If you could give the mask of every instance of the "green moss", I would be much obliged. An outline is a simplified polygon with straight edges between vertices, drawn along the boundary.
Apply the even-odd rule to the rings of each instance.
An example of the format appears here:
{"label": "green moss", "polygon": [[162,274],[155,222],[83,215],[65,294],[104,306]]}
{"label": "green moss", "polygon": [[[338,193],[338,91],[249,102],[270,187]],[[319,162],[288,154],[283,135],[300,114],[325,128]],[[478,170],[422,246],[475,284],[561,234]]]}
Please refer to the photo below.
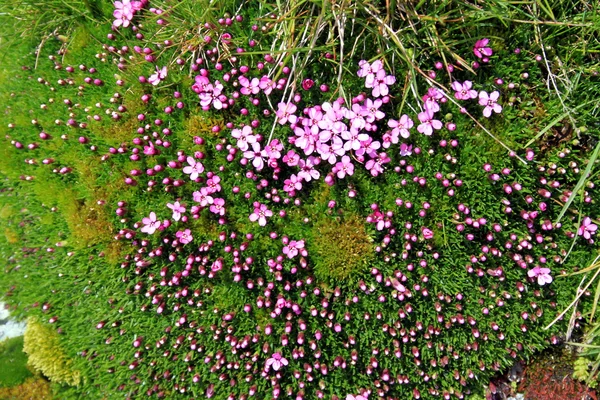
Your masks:
{"label": "green moss", "polygon": [[29,318],[24,337],[24,342],[23,351],[29,355],[29,365],[38,370],[54,382],[77,386],[81,381],[80,372],[72,369],[72,362],[65,354],[61,346],[59,337],[55,330],[43,324],[35,318]]}
{"label": "green moss", "polygon": [[314,255],[315,271],[317,278],[327,281],[343,280],[363,270],[374,256],[374,249],[366,230],[363,222],[356,214],[335,218],[322,218],[315,225],[312,232],[313,239],[309,245],[309,254]]}
{"label": "green moss", "polygon": [[27,356],[23,351],[23,336],[12,338],[0,343],[0,388],[15,386],[20,384],[28,378],[32,376],[31,372],[27,369]]}

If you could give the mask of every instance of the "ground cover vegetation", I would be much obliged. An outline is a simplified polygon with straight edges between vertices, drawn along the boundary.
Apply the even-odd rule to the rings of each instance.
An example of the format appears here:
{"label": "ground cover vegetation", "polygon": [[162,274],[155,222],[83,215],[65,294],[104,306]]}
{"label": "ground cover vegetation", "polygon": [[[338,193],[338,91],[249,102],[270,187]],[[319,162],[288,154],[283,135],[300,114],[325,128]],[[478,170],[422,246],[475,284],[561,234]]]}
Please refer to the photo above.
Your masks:
{"label": "ground cover vegetation", "polygon": [[371,399],[449,399],[481,394],[489,379],[541,350],[562,342],[586,322],[593,327],[598,295],[597,230],[598,222],[598,32],[600,21],[595,4],[577,1],[389,2],[92,1],[1,3],[1,115],[0,131],[0,254],[3,264],[0,292],[16,316],[31,317],[25,344],[32,365],[52,380],[60,398]]}

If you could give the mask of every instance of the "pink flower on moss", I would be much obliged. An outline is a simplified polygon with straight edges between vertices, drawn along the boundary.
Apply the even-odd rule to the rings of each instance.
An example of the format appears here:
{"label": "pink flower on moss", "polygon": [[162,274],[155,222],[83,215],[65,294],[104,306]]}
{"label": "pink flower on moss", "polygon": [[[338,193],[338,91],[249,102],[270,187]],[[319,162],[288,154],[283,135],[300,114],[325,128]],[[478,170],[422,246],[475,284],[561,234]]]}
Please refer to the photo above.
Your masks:
{"label": "pink flower on moss", "polygon": [[456,81],[451,84],[452,88],[455,92],[455,98],[459,100],[466,100],[478,98],[478,94],[476,90],[472,89],[472,82],[467,80],[462,83]]}
{"label": "pink flower on moss", "polygon": [[260,226],[265,226],[267,222],[267,218],[271,217],[274,213],[265,206],[267,205],[256,202],[254,204],[254,211],[249,217],[250,221],[254,222],[258,221]]}
{"label": "pink flower on moss", "polygon": [[291,102],[286,103],[281,101],[278,105],[278,109],[276,115],[278,119],[278,123],[282,125],[286,124],[288,122],[292,124],[296,123],[298,119],[294,113],[297,109],[296,105]]}
{"label": "pink flower on moss", "polygon": [[263,169],[264,165],[263,155],[267,155],[261,148],[260,143],[256,142],[251,144],[251,148],[244,152],[243,155],[247,160],[252,160],[252,165],[259,171]]}
{"label": "pink flower on moss", "polygon": [[283,366],[287,366],[288,362],[279,352],[275,352],[266,362],[265,366],[265,370],[268,371],[270,367],[272,370],[277,371]]}
{"label": "pink flower on moss", "polygon": [[197,161],[192,157],[191,156],[186,158],[189,165],[183,168],[183,172],[186,174],[190,174],[190,179],[195,181],[204,170],[204,167],[202,163]]}
{"label": "pink flower on moss", "polygon": [[191,234],[191,230],[187,229],[183,231],[179,231],[175,234],[179,242],[180,243],[184,245],[189,243],[193,241],[193,237]]}
{"label": "pink flower on moss", "polygon": [[493,52],[493,50],[489,47],[485,47],[489,44],[489,39],[485,38],[478,40],[475,44],[473,50],[474,54],[479,58],[488,57],[492,56]]}
{"label": "pink flower on moss", "polygon": [[116,27],[128,27],[132,18],[133,20],[134,7],[130,0],[124,0],[120,1],[117,1],[114,3],[115,9],[113,12],[113,16],[116,20],[112,23]]}
{"label": "pink flower on moss", "polygon": [[426,110],[418,114],[418,118],[421,123],[417,128],[417,131],[427,136],[431,136],[434,130],[438,130],[442,128],[443,125],[441,121],[434,119],[434,116],[432,112],[426,109]]}
{"label": "pink flower on moss", "polygon": [[597,231],[598,227],[598,226],[592,223],[591,218],[586,216],[581,223],[581,224],[578,230],[578,235],[583,236],[584,238],[589,240],[593,234]]}
{"label": "pink flower on moss", "polygon": [[484,106],[483,115],[488,118],[491,116],[492,112],[499,113],[502,111],[502,107],[497,103],[497,101],[500,95],[499,91],[495,91],[489,94],[485,91],[481,91],[479,94],[479,105]]}
{"label": "pink flower on moss", "polygon": [[225,215],[226,210],[224,206],[225,204],[225,200],[221,198],[215,198],[212,205],[209,208],[212,213],[222,216]]}
{"label": "pink flower on moss", "polygon": [[287,178],[284,182],[284,186],[283,190],[291,196],[295,196],[295,191],[298,190],[302,189],[302,180],[297,177],[296,175],[292,174],[288,180]]}
{"label": "pink flower on moss", "polygon": [[352,176],[354,172],[354,166],[349,156],[343,156],[340,163],[339,161],[335,166],[335,174],[336,172],[338,178],[341,179],[345,178],[348,174],[348,176]]}
{"label": "pink flower on moss", "polygon": [[171,204],[172,203],[167,203],[167,207],[171,209],[173,212],[172,218],[174,221],[178,221],[181,219],[181,215],[186,212],[186,208],[177,201],[175,203]]}
{"label": "pink flower on moss", "polygon": [[411,136],[409,130],[414,126],[414,122],[408,117],[409,116],[405,114],[401,116],[399,122],[391,118],[388,122],[388,127],[392,128],[392,132],[396,132],[402,137],[406,139]]}
{"label": "pink flower on moss", "polygon": [[149,216],[142,219],[142,222],[144,225],[140,230],[145,233],[150,234],[156,233],[154,232],[161,227],[161,222],[157,220],[157,215],[153,212],[151,212]]}
{"label": "pink flower on moss", "polygon": [[400,155],[403,157],[412,155],[412,145],[408,145],[405,143],[401,143],[400,148]]}
{"label": "pink flower on moss", "polygon": [[540,286],[551,283],[553,279],[551,275],[550,274],[551,270],[548,268],[544,268],[537,266],[532,269],[528,271],[528,276],[531,278],[537,278],[537,281]]}
{"label": "pink flower on moss", "polygon": [[300,250],[304,248],[305,243],[304,240],[294,241],[296,240],[291,240],[288,245],[283,248],[282,252],[290,259],[294,258],[298,254]]}
{"label": "pink flower on moss", "polygon": [[426,227],[422,227],[421,229],[423,236],[426,240],[432,239],[434,235],[433,233],[430,229]]}
{"label": "pink flower on moss", "polygon": [[165,66],[160,69],[159,69],[157,65],[156,70],[157,71],[148,78],[148,82],[155,86],[159,84],[162,80],[166,79],[167,75],[167,67]]}

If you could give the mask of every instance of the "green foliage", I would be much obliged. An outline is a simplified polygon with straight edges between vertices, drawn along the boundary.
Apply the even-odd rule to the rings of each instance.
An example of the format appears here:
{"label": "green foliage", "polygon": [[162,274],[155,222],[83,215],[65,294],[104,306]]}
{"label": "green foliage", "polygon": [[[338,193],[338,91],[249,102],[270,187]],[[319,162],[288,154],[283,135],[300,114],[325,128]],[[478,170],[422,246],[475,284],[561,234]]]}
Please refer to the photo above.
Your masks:
{"label": "green foliage", "polygon": [[[267,358],[279,351],[290,363],[280,373],[281,392],[304,393],[304,398],[343,398],[362,389],[395,399],[439,397],[447,392],[466,399],[494,374],[554,343],[567,326],[560,314],[569,307],[579,276],[597,245],[576,235],[582,215],[597,219],[598,171],[590,155],[598,141],[597,76],[597,12],[582,4],[551,2],[518,4],[497,0],[472,4],[463,2],[245,2],[183,0],[150,2],[164,13],[141,11],[134,19],[137,31],[109,28],[113,2],[79,1],[32,9],[37,3],[22,0],[5,16],[8,2],[0,3],[0,47],[13,49],[0,63],[0,104],[4,106],[0,137],[0,257],[3,261],[0,292],[20,316],[33,316],[30,358],[52,379],[78,387],[60,387],[59,398],[203,397],[212,388],[217,399],[246,395],[252,389],[258,398],[266,398],[277,386],[262,376]],[[294,197],[282,192],[283,182],[300,169],[283,163],[257,171],[243,164],[230,130],[252,124],[255,134],[281,141],[285,153],[293,148],[290,129],[275,122],[277,104],[298,93],[298,109],[344,97],[349,108],[353,97],[368,90],[356,75],[358,61],[380,59],[397,80],[381,109],[388,119],[407,113],[416,123],[422,96],[431,85],[448,92],[452,81],[472,80],[477,90],[500,90],[503,113],[484,120],[476,100],[466,105],[467,115],[448,100],[442,121],[457,125],[455,130],[443,128],[429,137],[413,131],[401,141],[413,145],[413,155],[400,157],[397,143],[385,150],[392,160],[377,177],[365,170],[366,159],[352,155],[356,173],[339,180],[332,172],[332,187],[322,181],[333,166],[324,160],[317,167],[321,178],[305,181]],[[249,66],[248,77],[288,78],[272,95],[256,94],[257,107],[243,94],[229,108],[202,110],[191,87],[198,72],[189,67],[194,60],[230,89],[239,76],[228,70]],[[218,175],[227,212],[221,217],[194,202],[194,193],[205,186],[210,173]],[[490,62],[472,69],[474,40],[489,36],[495,53]],[[139,230],[150,211],[172,223],[149,236]],[[554,282],[541,287],[526,271],[539,263],[551,269]],[[578,192],[559,228],[544,230],[539,225],[560,215],[569,191]],[[181,171],[192,154],[206,167],[196,183]],[[250,220],[258,201],[274,212],[264,227]],[[139,81],[167,65],[168,77],[157,86]],[[185,220],[174,221],[166,204],[179,201],[186,206]],[[583,291],[576,302],[582,311],[593,313],[592,291]],[[284,246],[303,239],[307,252],[287,257]],[[226,26],[218,19],[240,12],[246,21]],[[175,234],[187,228],[192,232],[192,244],[178,243]],[[380,211],[392,228],[379,229],[372,219]],[[450,76],[444,68],[430,75],[436,60],[455,68]],[[379,140],[388,127],[383,119],[372,134]],[[536,151],[535,161],[524,163],[527,146]],[[317,82],[309,91],[300,87],[305,77]],[[152,50],[155,60],[147,62],[142,49]],[[317,90],[322,83],[332,86],[328,93]],[[152,144],[160,154],[145,155]],[[549,60],[534,61],[539,52]],[[535,209],[539,217],[525,218]],[[42,141],[41,130],[52,136]]]}
{"label": "green foliage", "polygon": [[316,221],[311,233],[312,239],[310,243],[310,253],[314,255],[315,274],[321,280],[333,283],[346,280],[349,276],[364,273],[374,255],[373,245],[365,229],[364,223],[355,215],[343,215],[339,217],[331,217],[323,216]]}
{"label": "green foliage", "polygon": [[56,398],[52,394],[52,389],[50,384],[47,380],[40,376],[36,377],[29,377],[23,383],[16,386],[0,388],[0,398],[4,400],[52,400]]}
{"label": "green foliage", "polygon": [[72,362],[64,353],[62,349],[59,336],[56,331],[46,326],[38,320],[34,318],[30,318],[27,323],[27,327],[24,336],[24,345],[23,350],[28,356],[28,362],[32,367],[41,372],[53,382],[62,383],[73,386],[78,386],[81,382],[81,376],[80,372],[73,369]]}
{"label": "green foliage", "polygon": [[[31,372],[27,368],[27,357],[23,351],[23,336],[12,338],[0,342],[0,371],[2,372],[0,375],[0,388],[10,387],[19,385],[26,379],[32,376]],[[0,398],[5,398],[0,395]]]}

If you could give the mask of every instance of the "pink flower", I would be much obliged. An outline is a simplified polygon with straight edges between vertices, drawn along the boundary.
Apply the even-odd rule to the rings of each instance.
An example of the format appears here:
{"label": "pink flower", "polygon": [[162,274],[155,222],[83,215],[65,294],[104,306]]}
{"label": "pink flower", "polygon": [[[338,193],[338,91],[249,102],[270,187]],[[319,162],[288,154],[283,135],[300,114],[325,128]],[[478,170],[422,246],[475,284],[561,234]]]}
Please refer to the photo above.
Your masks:
{"label": "pink flower", "polygon": [[299,252],[299,250],[304,248],[304,244],[305,244],[304,240],[297,241],[293,240],[291,241],[290,241],[288,245],[283,248],[282,252],[290,259],[294,258]]}
{"label": "pink flower", "polygon": [[267,217],[271,217],[274,213],[268,209],[266,205],[256,202],[254,204],[254,211],[249,217],[250,221],[254,222],[258,220],[260,226],[265,226],[267,222]]}
{"label": "pink flower", "polygon": [[254,167],[259,171],[264,167],[263,152],[261,149],[260,143],[255,142],[251,144],[252,148],[244,152],[243,154],[246,159],[251,160]]}
{"label": "pink flower", "polygon": [[174,204],[168,203],[167,202],[167,207],[171,209],[173,212],[172,219],[175,221],[179,221],[181,217],[182,213],[185,213],[186,209],[185,207],[181,205],[177,200]]}
{"label": "pink flower", "polygon": [[427,136],[431,136],[434,129],[437,130],[441,129],[443,125],[441,121],[434,119],[433,113],[426,109],[426,110],[418,114],[418,118],[421,123],[417,128],[417,131]]}
{"label": "pink flower", "polygon": [[493,52],[493,50],[489,47],[485,47],[489,44],[489,39],[485,38],[478,40],[475,44],[473,50],[474,54],[479,58],[488,57],[492,56]]}
{"label": "pink flower", "polygon": [[372,93],[373,97],[385,96],[389,94],[388,86],[394,84],[396,80],[395,76],[390,75],[386,75],[386,72],[381,68],[376,74],[372,84],[371,85],[368,81],[365,83],[365,87],[372,88]]}
{"label": "pink flower", "polygon": [[191,156],[186,158],[189,165],[183,168],[183,172],[186,174],[190,174],[190,179],[194,181],[198,178],[200,174],[204,171],[204,167],[202,163],[198,162],[192,157]]}
{"label": "pink flower", "polygon": [[302,87],[304,90],[308,90],[313,87],[314,83],[314,80],[307,78],[302,81]]}
{"label": "pink flower", "polygon": [[226,210],[224,206],[225,204],[225,200],[221,198],[215,198],[212,205],[210,207],[210,211],[214,213],[222,216],[225,215]]}
{"label": "pink flower", "polygon": [[283,157],[283,162],[285,162],[289,167],[298,165],[298,163],[300,159],[299,155],[292,150],[289,150]]}
{"label": "pink flower", "polygon": [[488,93],[482,90],[479,94],[479,105],[484,106],[483,115],[488,118],[491,116],[492,112],[499,113],[502,111],[502,108],[497,102],[500,94],[497,90],[488,95]]}
{"label": "pink flower", "polygon": [[412,153],[412,145],[408,145],[404,143],[401,143],[400,148],[400,155],[404,157],[406,156],[410,156]]}
{"label": "pink flower", "polygon": [[472,89],[472,82],[467,80],[462,83],[462,84],[457,81],[453,82],[451,86],[455,92],[455,98],[459,100],[465,100],[474,99],[478,97],[477,91]]}
{"label": "pink flower", "polygon": [[232,137],[238,139],[236,144],[238,148],[242,151],[248,151],[249,144],[256,143],[256,139],[257,139],[256,135],[253,135],[252,129],[248,124],[241,129],[233,129],[231,133]]}
{"label": "pink flower", "polygon": [[210,204],[213,204],[214,200],[210,195],[209,190],[207,187],[203,187],[198,191],[193,192],[193,197],[194,201],[200,203],[200,207],[205,207]]}
{"label": "pink flower", "polygon": [[340,163],[339,161],[335,166],[335,174],[336,172],[339,179],[343,179],[346,175],[351,176],[353,175],[354,171],[354,166],[351,161],[350,157],[346,156],[343,156]]}
{"label": "pink flower", "polygon": [[156,214],[152,211],[149,216],[142,219],[142,222],[145,226],[140,229],[140,231],[148,234],[152,234],[156,232],[155,231],[161,227],[161,222],[157,220]]}
{"label": "pink flower", "polygon": [[183,231],[179,231],[175,234],[179,242],[184,245],[188,243],[192,242],[193,238],[189,229],[187,229]]}
{"label": "pink flower", "polygon": [[238,79],[242,87],[240,90],[241,93],[245,95],[249,95],[256,94],[260,91],[259,83],[260,83],[258,78],[254,78],[250,81],[249,79],[244,76],[240,76]]}
{"label": "pink flower", "polygon": [[294,125],[297,121],[297,116],[293,114],[297,109],[296,105],[291,102],[286,103],[281,101],[278,105],[278,109],[276,115],[278,119],[278,123],[282,125],[287,124],[285,123],[289,122]]}
{"label": "pink flower", "polygon": [[296,175],[292,174],[288,180],[287,178],[284,182],[284,186],[283,190],[291,196],[295,196],[295,191],[298,190],[302,189],[302,181]]}
{"label": "pink flower", "polygon": [[301,159],[297,165],[302,169],[298,173],[298,177],[303,179],[304,181],[308,182],[314,179],[319,179],[320,175],[319,171],[314,168],[318,163],[318,158],[310,156],[305,160]]}
{"label": "pink flower", "polygon": [[117,1],[114,3],[115,9],[113,13],[115,20],[112,24],[117,27],[121,26],[124,27],[128,27],[132,18],[133,20],[134,7],[130,0],[124,0],[120,1]]}
{"label": "pink flower", "polygon": [[360,395],[354,395],[348,394],[346,398],[346,400],[368,400],[367,397]]}
{"label": "pink flower", "polygon": [[426,240],[432,239],[434,235],[432,231],[428,228],[426,227],[422,227],[421,230],[423,235]]}
{"label": "pink flower", "polygon": [[163,80],[167,77],[167,67],[165,66],[160,69],[159,69],[157,65],[156,70],[156,72],[149,77],[148,80],[151,84],[155,86],[157,85]]}
{"label": "pink flower", "polygon": [[394,289],[400,292],[404,292],[406,291],[406,287],[399,282],[395,277],[391,277],[390,280]]}
{"label": "pink flower", "polygon": [[288,362],[280,353],[276,352],[266,361],[265,367],[265,371],[268,371],[271,367],[274,371],[278,371],[282,366],[287,366]]}
{"label": "pink flower", "polygon": [[578,235],[583,236],[584,238],[589,240],[593,234],[597,231],[598,226],[592,223],[591,218],[586,216],[583,220],[578,230]]}
{"label": "pink flower", "polygon": [[391,119],[388,122],[388,127],[392,128],[392,132],[397,131],[399,135],[406,139],[410,136],[409,130],[414,126],[414,122],[408,117],[409,116],[405,114],[401,116],[399,121]]}
{"label": "pink flower", "polygon": [[548,268],[544,268],[537,266],[532,269],[528,271],[528,276],[532,278],[538,277],[537,278],[538,283],[541,287],[547,283],[551,283],[553,279],[551,275],[550,274],[551,270]]}

